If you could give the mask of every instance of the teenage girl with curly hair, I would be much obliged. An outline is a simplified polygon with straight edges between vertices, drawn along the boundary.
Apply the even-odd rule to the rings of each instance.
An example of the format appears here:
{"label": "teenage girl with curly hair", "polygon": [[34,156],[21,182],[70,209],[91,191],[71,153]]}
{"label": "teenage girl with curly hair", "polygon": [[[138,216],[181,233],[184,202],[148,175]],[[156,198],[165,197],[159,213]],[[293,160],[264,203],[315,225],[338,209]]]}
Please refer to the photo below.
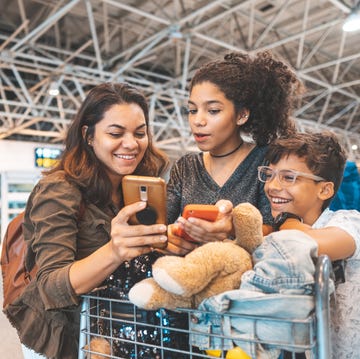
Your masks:
{"label": "teenage girl with curly hair", "polygon": [[[268,225],[273,223],[269,203],[263,191],[263,185],[257,181],[257,167],[264,164],[264,157],[269,143],[279,137],[288,136],[296,130],[290,117],[303,91],[303,86],[292,69],[285,63],[277,59],[267,50],[253,55],[237,52],[226,54],[222,60],[216,60],[205,64],[196,71],[189,85],[188,118],[193,136],[201,152],[186,154],[175,163],[171,171],[168,186],[168,218],[170,224],[179,219],[175,226],[181,226],[193,238],[200,242],[222,240],[232,233],[231,208],[241,202],[250,202],[260,210],[264,219],[264,224]],[[186,220],[180,216],[185,205],[193,203],[216,204],[220,209],[220,217],[213,223],[194,218]],[[168,249],[182,255],[194,248],[194,244],[175,236],[176,230],[170,230]]]}

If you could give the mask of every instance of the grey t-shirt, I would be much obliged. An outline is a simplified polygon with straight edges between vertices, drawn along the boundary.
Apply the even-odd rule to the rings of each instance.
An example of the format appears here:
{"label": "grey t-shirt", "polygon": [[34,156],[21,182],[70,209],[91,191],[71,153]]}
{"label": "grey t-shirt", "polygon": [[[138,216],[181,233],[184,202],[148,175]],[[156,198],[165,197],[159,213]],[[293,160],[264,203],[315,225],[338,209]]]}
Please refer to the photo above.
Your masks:
{"label": "grey t-shirt", "polygon": [[270,205],[266,197],[263,189],[263,185],[257,178],[257,167],[264,164],[264,158],[267,148],[266,146],[254,148],[235,170],[225,184],[221,187],[215,182],[205,168],[203,160],[203,153],[190,153],[183,156],[175,163],[171,170],[169,182],[167,187],[168,203],[168,219],[169,223],[174,223],[181,213],[185,205],[190,204],[214,204],[221,199],[226,199],[231,201],[234,206],[243,202],[249,202],[258,208],[263,216],[263,220],[265,224],[272,224],[272,219]]}

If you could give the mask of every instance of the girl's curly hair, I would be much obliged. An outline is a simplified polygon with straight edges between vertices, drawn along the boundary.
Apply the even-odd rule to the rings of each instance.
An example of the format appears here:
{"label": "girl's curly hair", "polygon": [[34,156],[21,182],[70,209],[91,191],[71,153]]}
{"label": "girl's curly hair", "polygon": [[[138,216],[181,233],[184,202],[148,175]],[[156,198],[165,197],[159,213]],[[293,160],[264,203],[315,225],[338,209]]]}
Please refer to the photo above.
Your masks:
{"label": "girl's curly hair", "polygon": [[248,121],[242,126],[241,131],[250,135],[258,145],[266,145],[279,136],[287,136],[295,131],[295,126],[290,116],[304,90],[303,84],[297,77],[294,71],[284,62],[277,59],[268,51],[261,51],[252,56],[246,53],[234,52],[225,55],[223,60],[212,61],[199,68],[192,79],[189,88],[190,92],[195,85],[205,82],[210,82],[217,86],[224,94],[228,100],[232,101],[237,112],[246,107],[251,112]]}

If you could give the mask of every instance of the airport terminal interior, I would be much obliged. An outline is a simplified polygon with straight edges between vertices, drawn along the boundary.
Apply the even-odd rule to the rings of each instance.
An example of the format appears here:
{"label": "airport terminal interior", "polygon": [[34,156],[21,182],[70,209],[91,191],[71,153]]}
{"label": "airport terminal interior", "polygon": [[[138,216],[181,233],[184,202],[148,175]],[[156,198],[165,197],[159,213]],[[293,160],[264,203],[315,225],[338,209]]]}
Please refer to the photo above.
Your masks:
{"label": "airport terminal interior", "polygon": [[[140,88],[149,100],[151,130],[157,146],[166,152],[173,161],[188,152],[198,151],[187,122],[186,110],[189,80],[200,65],[210,60],[223,57],[227,52],[238,51],[253,53],[267,49],[289,63],[306,87],[306,91],[292,116],[300,132],[327,129],[336,133],[347,151],[348,160],[360,165],[360,1],[356,0],[90,0],[0,0],[0,177],[1,185],[0,200],[1,238],[3,238],[8,222],[23,210],[30,192],[43,170],[52,166],[61,153],[64,134],[86,94],[93,86],[105,82],[127,82]],[[22,358],[16,335],[4,317],[0,315],[0,331],[3,339],[0,348],[0,358]],[[349,20],[358,20],[357,28],[352,29]]]}

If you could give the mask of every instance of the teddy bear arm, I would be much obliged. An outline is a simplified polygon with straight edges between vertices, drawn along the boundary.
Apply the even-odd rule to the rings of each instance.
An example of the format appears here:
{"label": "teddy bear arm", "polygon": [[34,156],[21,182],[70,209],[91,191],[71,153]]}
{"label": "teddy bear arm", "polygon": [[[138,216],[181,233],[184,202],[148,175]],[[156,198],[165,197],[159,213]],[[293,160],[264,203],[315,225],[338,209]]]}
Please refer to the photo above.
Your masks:
{"label": "teddy bear arm", "polygon": [[242,264],[243,258],[247,263],[251,262],[251,257],[245,250],[232,241],[226,241],[222,242],[211,242],[197,248],[184,257],[165,256],[158,259],[153,266],[153,276],[155,280],[162,288],[175,294],[189,297],[205,289],[214,278],[227,276],[227,275],[237,271]]}
{"label": "teddy bear arm", "polygon": [[137,283],[130,289],[129,294],[129,300],[135,305],[141,308],[148,310],[156,310],[160,308],[164,308],[168,309],[173,310],[177,308],[191,308],[193,302],[192,298],[180,296],[169,292],[165,290],[158,285],[153,278],[147,278]]}
{"label": "teddy bear arm", "polygon": [[250,253],[252,253],[263,241],[263,219],[261,214],[259,210],[253,205],[249,203],[239,203],[233,210],[233,222],[235,234],[235,242]]}

